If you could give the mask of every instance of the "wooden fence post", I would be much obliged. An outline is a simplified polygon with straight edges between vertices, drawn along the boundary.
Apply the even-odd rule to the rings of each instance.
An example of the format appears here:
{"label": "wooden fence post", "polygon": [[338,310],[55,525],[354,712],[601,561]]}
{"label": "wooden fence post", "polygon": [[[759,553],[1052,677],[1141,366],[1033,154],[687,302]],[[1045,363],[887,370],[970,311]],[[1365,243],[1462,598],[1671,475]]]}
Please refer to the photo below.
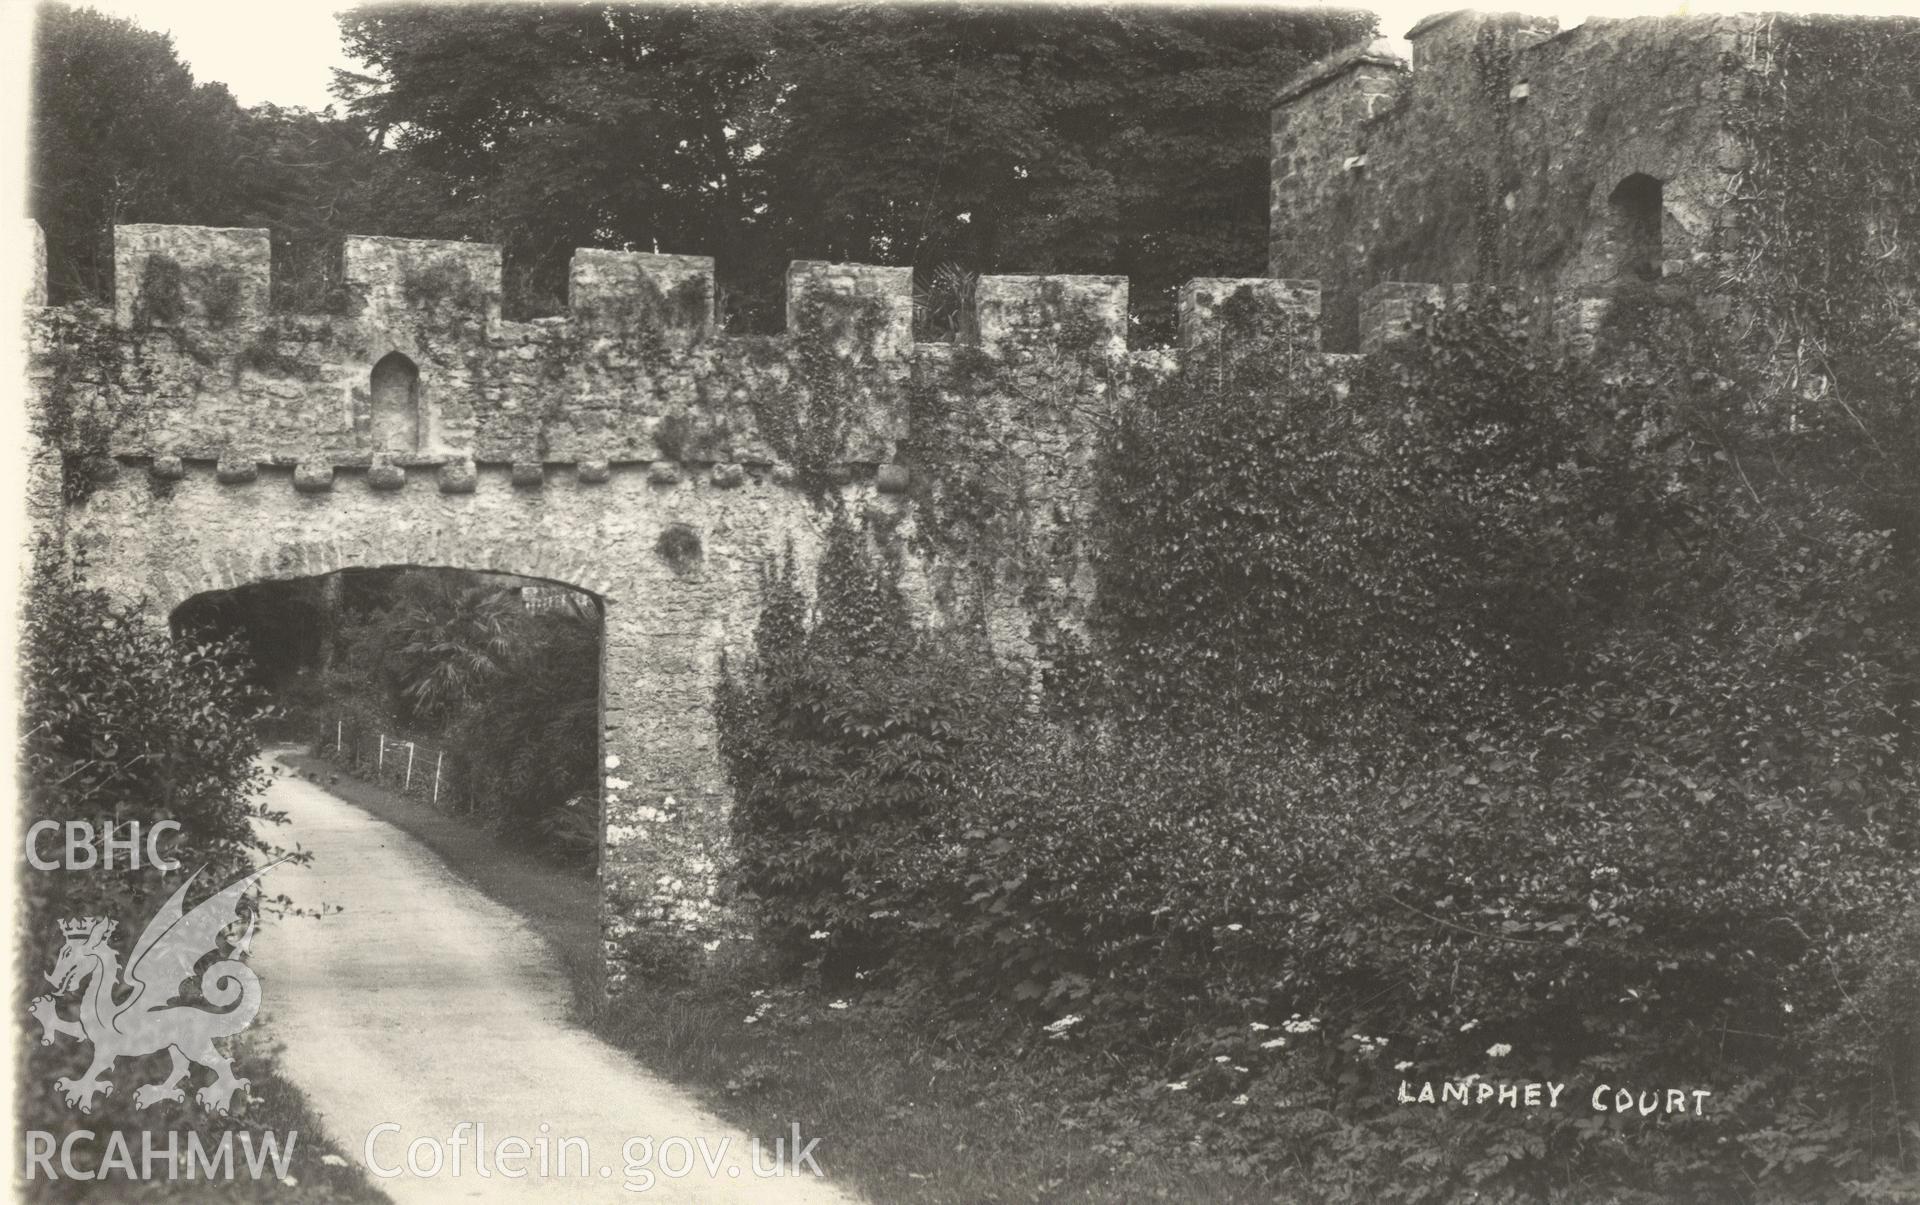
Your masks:
{"label": "wooden fence post", "polygon": [[444,759],[444,749],[437,754],[432,799],[432,804],[437,810],[437,802],[441,779],[441,772]]}
{"label": "wooden fence post", "polygon": [[409,740],[408,745],[409,753],[403,790],[403,794],[410,789],[411,777],[414,763],[415,749],[415,743]]}
{"label": "wooden fence post", "polygon": [[377,780],[384,772],[384,746],[385,740],[383,732],[379,734],[379,742],[376,773]]}

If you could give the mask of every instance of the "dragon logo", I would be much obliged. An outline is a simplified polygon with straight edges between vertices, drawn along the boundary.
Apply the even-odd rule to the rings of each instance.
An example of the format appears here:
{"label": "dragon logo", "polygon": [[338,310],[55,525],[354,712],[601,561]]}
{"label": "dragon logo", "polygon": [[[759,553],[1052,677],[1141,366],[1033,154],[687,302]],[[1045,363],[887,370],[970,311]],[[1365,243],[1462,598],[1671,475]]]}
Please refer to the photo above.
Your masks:
{"label": "dragon logo", "polygon": [[[245,934],[199,976],[200,991],[210,1008],[173,1002],[201,959],[218,951],[220,933],[238,921],[238,902],[276,862],[234,882],[185,913],[182,902],[201,871],[190,876],[157,911],[135,944],[124,972],[110,940],[117,923],[95,916],[61,921],[65,944],[47,978],[56,990],[33,1000],[28,1010],[42,1025],[41,1045],[50,1045],[56,1035],[88,1039],[94,1046],[93,1062],[82,1078],[58,1077],[53,1085],[71,1107],[90,1113],[96,1095],[111,1095],[114,1086],[101,1078],[121,1056],[137,1057],[165,1049],[171,1054],[171,1068],[165,1080],[136,1089],[134,1105],[143,1109],[161,1101],[185,1102],[181,1086],[196,1062],[215,1072],[216,1080],[196,1091],[196,1099],[207,1109],[227,1114],[233,1093],[250,1081],[233,1077],[230,1061],[215,1048],[213,1041],[242,1031],[253,1021],[260,1004],[260,981],[239,959],[249,949],[255,921],[249,918]],[[85,985],[77,1019],[62,1018],[56,1011],[56,997]]]}

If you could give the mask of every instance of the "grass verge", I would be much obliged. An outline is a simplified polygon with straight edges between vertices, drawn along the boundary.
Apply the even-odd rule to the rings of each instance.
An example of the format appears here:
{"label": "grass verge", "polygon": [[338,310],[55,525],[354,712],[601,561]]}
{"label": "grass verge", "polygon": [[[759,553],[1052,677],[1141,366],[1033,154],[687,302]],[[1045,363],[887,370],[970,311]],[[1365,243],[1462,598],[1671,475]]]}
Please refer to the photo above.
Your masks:
{"label": "grass verge", "polygon": [[[46,1179],[45,1168],[27,1163],[23,1153],[32,1148],[23,1132],[20,1164],[16,1164],[15,1199],[37,1202],[100,1201],[156,1203],[296,1201],[325,1205],[382,1205],[391,1201],[353,1160],[327,1141],[302,1092],[279,1073],[275,1054],[257,1034],[237,1036],[231,1051],[236,1075],[249,1079],[246,1101],[231,1118],[209,1117],[198,1105],[159,1103],[140,1114],[138,1125],[123,1116],[129,1105],[107,1097],[98,1116],[71,1114],[54,1106],[22,1108],[24,1128],[51,1134],[54,1153],[47,1164],[60,1178]],[[216,1168],[232,1167],[232,1178],[186,1178],[191,1133],[198,1133],[202,1150],[216,1151],[224,1134],[231,1133],[231,1160],[214,1155]],[[132,1064],[122,1063],[114,1077],[128,1093],[132,1084],[157,1078],[166,1060],[149,1057],[142,1066],[154,1074],[131,1075]],[[284,1175],[271,1159],[261,1158],[258,1178],[250,1173],[246,1151],[265,1152],[269,1136],[276,1151],[285,1153]],[[69,1178],[58,1153],[70,1135],[84,1131],[72,1146],[74,1170],[99,1178]],[[171,1175],[163,1154],[170,1142],[179,1153]],[[132,1161],[122,1166],[113,1134],[118,1133]],[[52,1092],[45,1083],[21,1083],[23,1093]],[[150,1164],[143,1159],[147,1148],[157,1153]]]}

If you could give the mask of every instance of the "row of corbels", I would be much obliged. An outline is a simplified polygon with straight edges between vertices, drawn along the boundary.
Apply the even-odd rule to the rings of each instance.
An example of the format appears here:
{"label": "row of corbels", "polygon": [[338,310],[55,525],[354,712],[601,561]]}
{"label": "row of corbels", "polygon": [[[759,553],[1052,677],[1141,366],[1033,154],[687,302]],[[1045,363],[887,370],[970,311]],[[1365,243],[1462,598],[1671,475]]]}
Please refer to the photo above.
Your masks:
{"label": "row of corbels", "polygon": [[[550,467],[570,468],[576,481],[584,486],[609,483],[616,467],[609,460],[597,459],[552,466],[536,461],[514,461],[506,465],[511,486],[524,490],[539,490],[548,483]],[[432,467],[441,494],[471,494],[477,487],[480,468],[472,458],[446,459]],[[406,487],[410,467],[389,455],[375,455],[363,473],[369,488],[389,493]],[[338,466],[327,460],[301,460],[294,465],[293,486],[302,493],[323,493],[333,489]],[[698,477],[700,468],[671,461],[640,462],[649,483],[667,488]],[[250,483],[259,479],[261,461],[223,456],[215,464],[215,479],[226,486]],[[730,489],[745,486],[751,474],[748,465],[722,461],[706,467],[706,478],[715,488]],[[910,469],[903,464],[885,463],[873,466],[875,486],[883,494],[905,493],[911,479]],[[178,481],[190,475],[187,460],[179,455],[154,456],[147,469],[151,478],[163,482]],[[796,479],[793,467],[782,463],[762,467],[775,485],[789,485]],[[841,485],[853,480],[855,466],[843,464],[833,476]]]}

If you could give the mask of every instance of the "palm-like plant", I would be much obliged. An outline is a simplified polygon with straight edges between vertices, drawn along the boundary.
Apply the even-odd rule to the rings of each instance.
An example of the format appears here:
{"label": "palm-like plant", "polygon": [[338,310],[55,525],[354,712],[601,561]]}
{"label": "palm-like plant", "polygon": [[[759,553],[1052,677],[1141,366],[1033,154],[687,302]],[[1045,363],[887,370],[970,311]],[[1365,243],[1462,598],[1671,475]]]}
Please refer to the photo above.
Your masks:
{"label": "palm-like plant", "polygon": [[506,678],[512,663],[526,652],[516,638],[523,614],[514,592],[460,575],[409,573],[402,579],[391,627],[403,696],[416,722],[438,728]]}

